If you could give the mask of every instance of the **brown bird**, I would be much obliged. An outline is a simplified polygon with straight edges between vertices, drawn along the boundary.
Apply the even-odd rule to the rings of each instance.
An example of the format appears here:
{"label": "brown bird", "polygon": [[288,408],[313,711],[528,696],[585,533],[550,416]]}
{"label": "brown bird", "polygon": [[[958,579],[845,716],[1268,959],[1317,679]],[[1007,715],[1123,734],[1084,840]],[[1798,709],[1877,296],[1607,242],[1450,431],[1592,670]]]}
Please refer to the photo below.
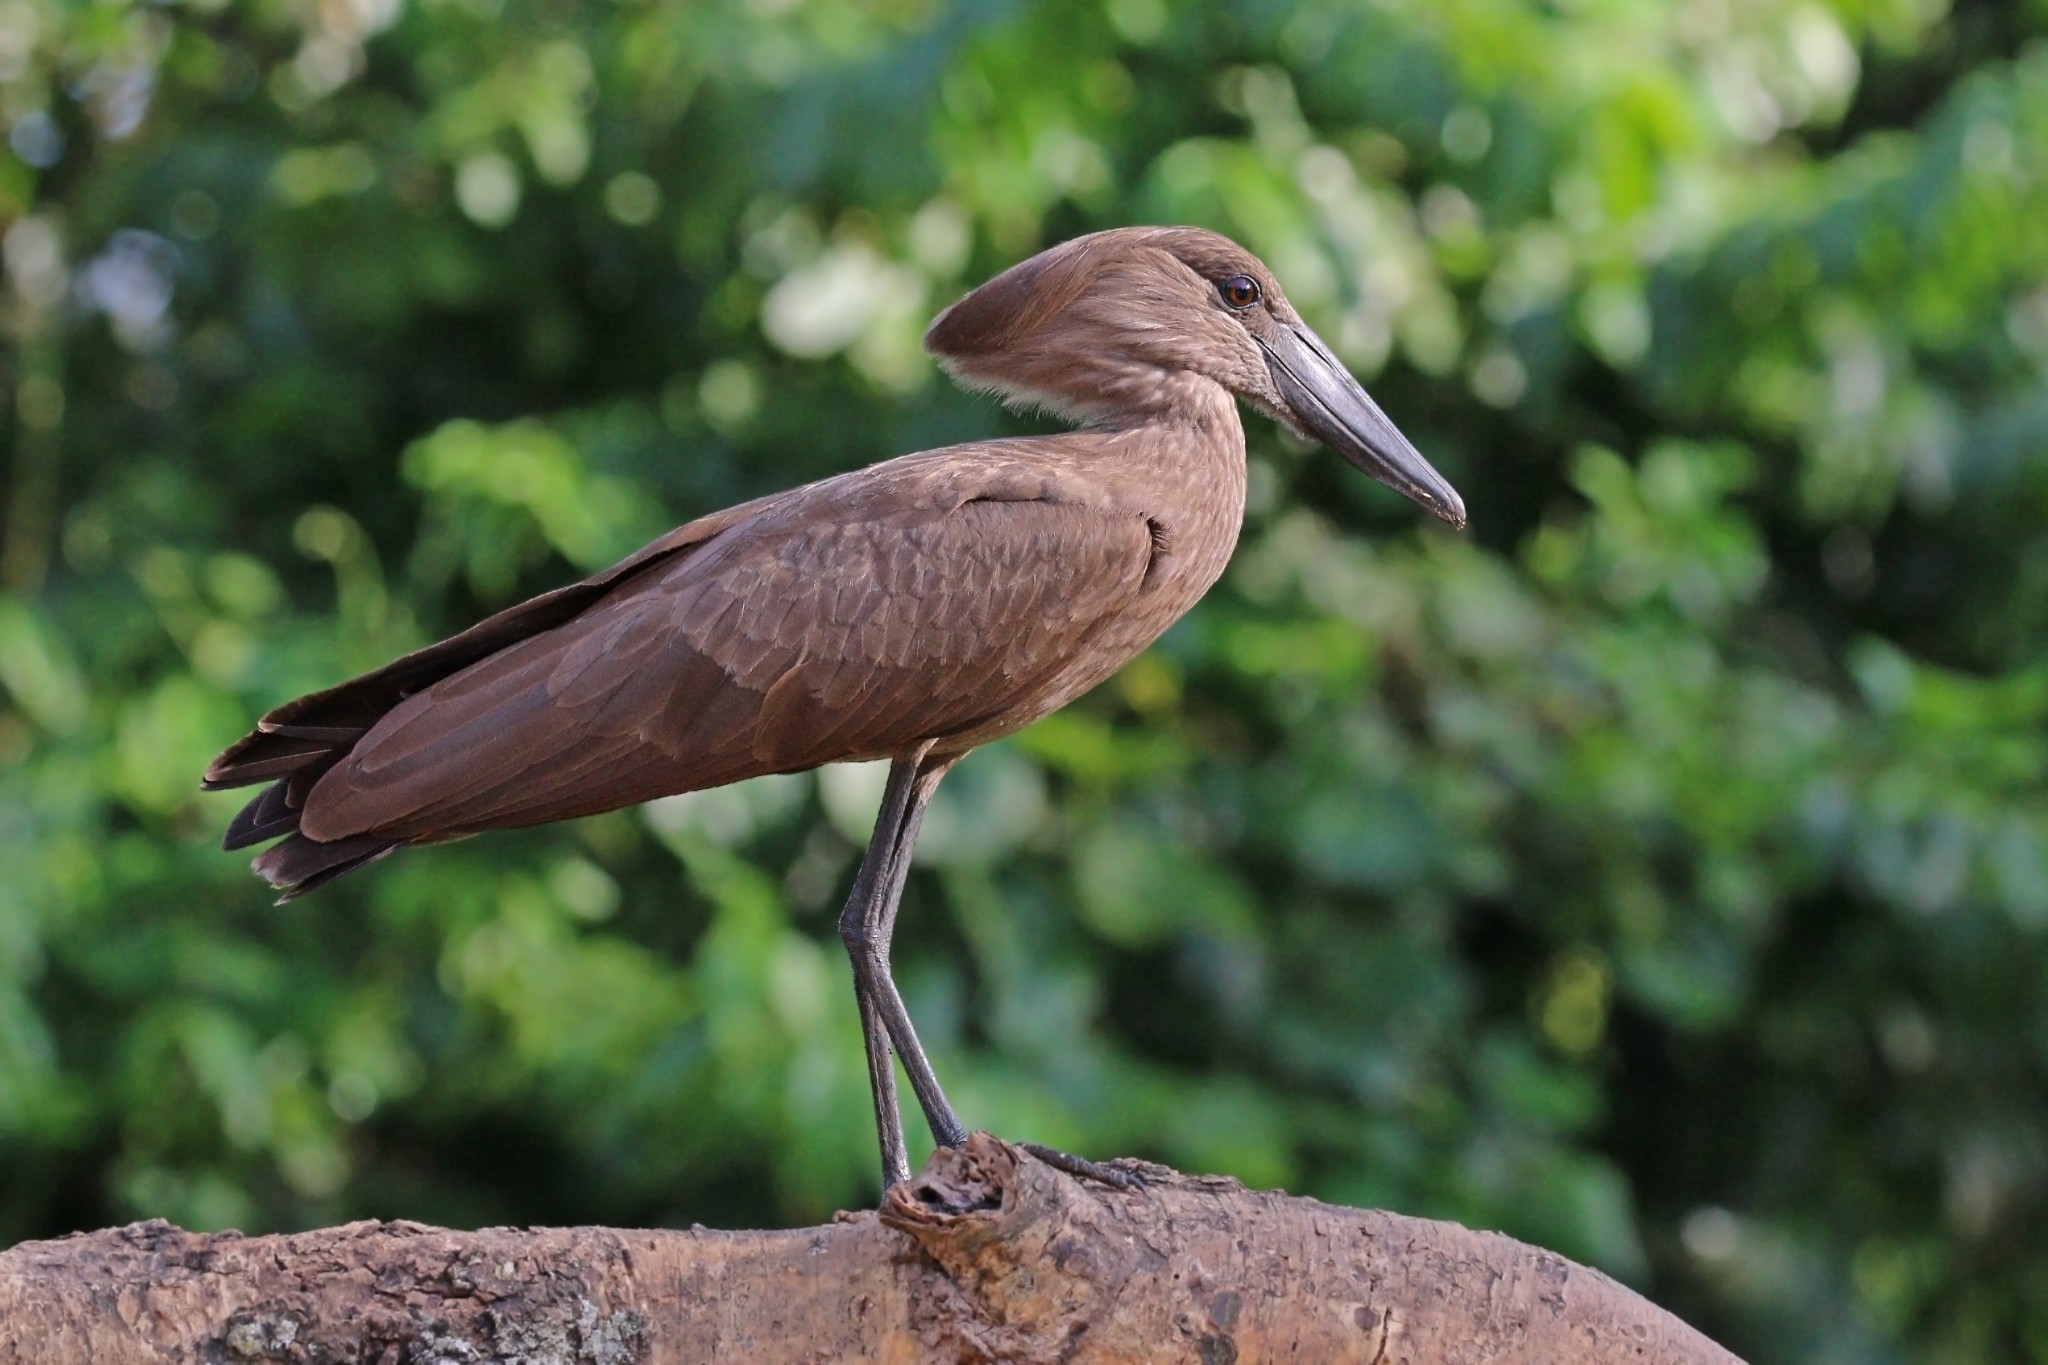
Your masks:
{"label": "brown bird", "polygon": [[1227,238],[1199,228],[1122,228],[1071,240],[1007,269],[944,311],[926,333],[925,347],[962,383],[1079,423],[1068,434],[987,441],[911,454],[694,520],[592,578],[536,597],[373,672],[278,707],[207,769],[206,790],[270,783],[229,825],[225,849],[285,836],[253,865],[288,900],[404,846],[593,814],[667,795],[842,761],[890,760],[882,808],[839,924],[852,964],[888,1186],[908,1177],[891,1057],[893,1044],[938,1145],[957,1146],[967,1135],[932,1072],[890,973],[890,936],[922,814],[944,775],[973,747],[1023,728],[1111,676],[1192,607],[1221,574],[1241,530],[1247,457],[1236,398],[1319,442],[1456,527],[1465,523],[1461,500],[1294,312],[1263,263]]}

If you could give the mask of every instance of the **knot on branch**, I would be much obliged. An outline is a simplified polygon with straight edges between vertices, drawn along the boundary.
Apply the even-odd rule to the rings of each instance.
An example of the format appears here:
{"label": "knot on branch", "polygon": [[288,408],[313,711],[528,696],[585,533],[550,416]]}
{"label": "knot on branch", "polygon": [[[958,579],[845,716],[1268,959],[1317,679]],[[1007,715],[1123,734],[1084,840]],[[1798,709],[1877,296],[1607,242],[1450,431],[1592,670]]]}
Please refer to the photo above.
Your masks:
{"label": "knot on branch", "polygon": [[1210,1364],[1236,1360],[1245,1295],[1192,1264],[1176,1268],[1171,1239],[1230,1216],[1213,1198],[1244,1194],[1236,1181],[1189,1179],[1160,1166],[1144,1165],[1145,1186],[1135,1191],[1112,1189],[1076,1179],[985,1133],[975,1133],[959,1150],[938,1154],[919,1176],[887,1193],[881,1221],[908,1234],[943,1273],[935,1292],[916,1303],[919,1333],[927,1342],[968,1341],[989,1360],[1072,1360],[1084,1345],[1090,1358],[1143,1359],[1146,1347]]}

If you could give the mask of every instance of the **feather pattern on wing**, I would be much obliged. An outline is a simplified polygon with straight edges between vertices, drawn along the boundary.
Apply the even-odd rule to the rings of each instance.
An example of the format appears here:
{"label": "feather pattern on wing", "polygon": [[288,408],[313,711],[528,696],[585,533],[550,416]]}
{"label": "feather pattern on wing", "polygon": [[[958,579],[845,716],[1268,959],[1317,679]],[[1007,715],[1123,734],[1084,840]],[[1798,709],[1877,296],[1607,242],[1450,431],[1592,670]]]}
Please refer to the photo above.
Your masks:
{"label": "feather pattern on wing", "polygon": [[1057,460],[1003,442],[904,458],[779,495],[685,527],[595,578],[526,603],[372,674],[282,707],[208,771],[211,787],[279,778],[231,827],[238,844],[289,833],[258,865],[270,875],[308,866],[316,877],[345,872],[297,845],[333,846],[335,864],[357,865],[368,849],[583,815],[765,773],[902,753],[929,739],[965,747],[1027,724],[1113,672],[1185,608],[1179,601],[1131,619],[1158,551],[1151,522],[1072,452]]}
{"label": "feather pattern on wing", "polygon": [[955,500],[958,485],[886,506],[844,507],[828,488],[740,526],[554,629],[528,638],[399,703],[314,789],[301,822],[306,835],[327,841],[373,830],[405,837],[543,822],[767,773],[890,754],[974,729],[998,714],[1025,717],[1035,693],[1068,666],[1097,627],[1132,601],[1144,577],[1150,542],[1143,518],[1074,502]]}

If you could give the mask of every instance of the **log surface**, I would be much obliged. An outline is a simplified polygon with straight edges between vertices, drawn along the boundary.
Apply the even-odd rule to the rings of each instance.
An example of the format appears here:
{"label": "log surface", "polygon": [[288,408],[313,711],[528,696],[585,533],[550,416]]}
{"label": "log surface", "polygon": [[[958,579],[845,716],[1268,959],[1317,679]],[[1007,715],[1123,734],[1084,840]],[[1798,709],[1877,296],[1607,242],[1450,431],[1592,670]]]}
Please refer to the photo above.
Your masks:
{"label": "log surface", "polygon": [[1741,1365],[1733,1356],[1604,1275],[1502,1236],[1399,1215],[1342,1208],[1129,1162],[1146,1184],[1128,1192],[1077,1181],[1011,1145],[979,1133],[888,1194],[883,1207],[816,1228],[774,1232],[632,1231],[597,1228],[451,1231],[405,1222],[367,1222],[289,1235],[191,1234],[159,1221],[17,1247],[0,1254],[0,1365],[126,1365],[130,1362],[375,1362],[379,1365],[666,1365],[671,1362],[1155,1362],[1360,1362],[1364,1365],[1475,1365],[1485,1362]]}

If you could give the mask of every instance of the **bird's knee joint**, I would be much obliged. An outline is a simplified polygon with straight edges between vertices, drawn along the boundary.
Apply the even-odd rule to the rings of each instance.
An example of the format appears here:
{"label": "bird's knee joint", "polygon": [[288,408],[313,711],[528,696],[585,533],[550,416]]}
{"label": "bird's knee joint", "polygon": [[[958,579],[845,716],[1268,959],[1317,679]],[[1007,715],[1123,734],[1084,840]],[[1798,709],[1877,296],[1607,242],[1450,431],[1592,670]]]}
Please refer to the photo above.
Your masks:
{"label": "bird's knee joint", "polygon": [[887,943],[859,925],[849,926],[842,925],[841,938],[846,950],[857,966],[864,966],[876,972],[887,972],[889,965],[889,955]]}

